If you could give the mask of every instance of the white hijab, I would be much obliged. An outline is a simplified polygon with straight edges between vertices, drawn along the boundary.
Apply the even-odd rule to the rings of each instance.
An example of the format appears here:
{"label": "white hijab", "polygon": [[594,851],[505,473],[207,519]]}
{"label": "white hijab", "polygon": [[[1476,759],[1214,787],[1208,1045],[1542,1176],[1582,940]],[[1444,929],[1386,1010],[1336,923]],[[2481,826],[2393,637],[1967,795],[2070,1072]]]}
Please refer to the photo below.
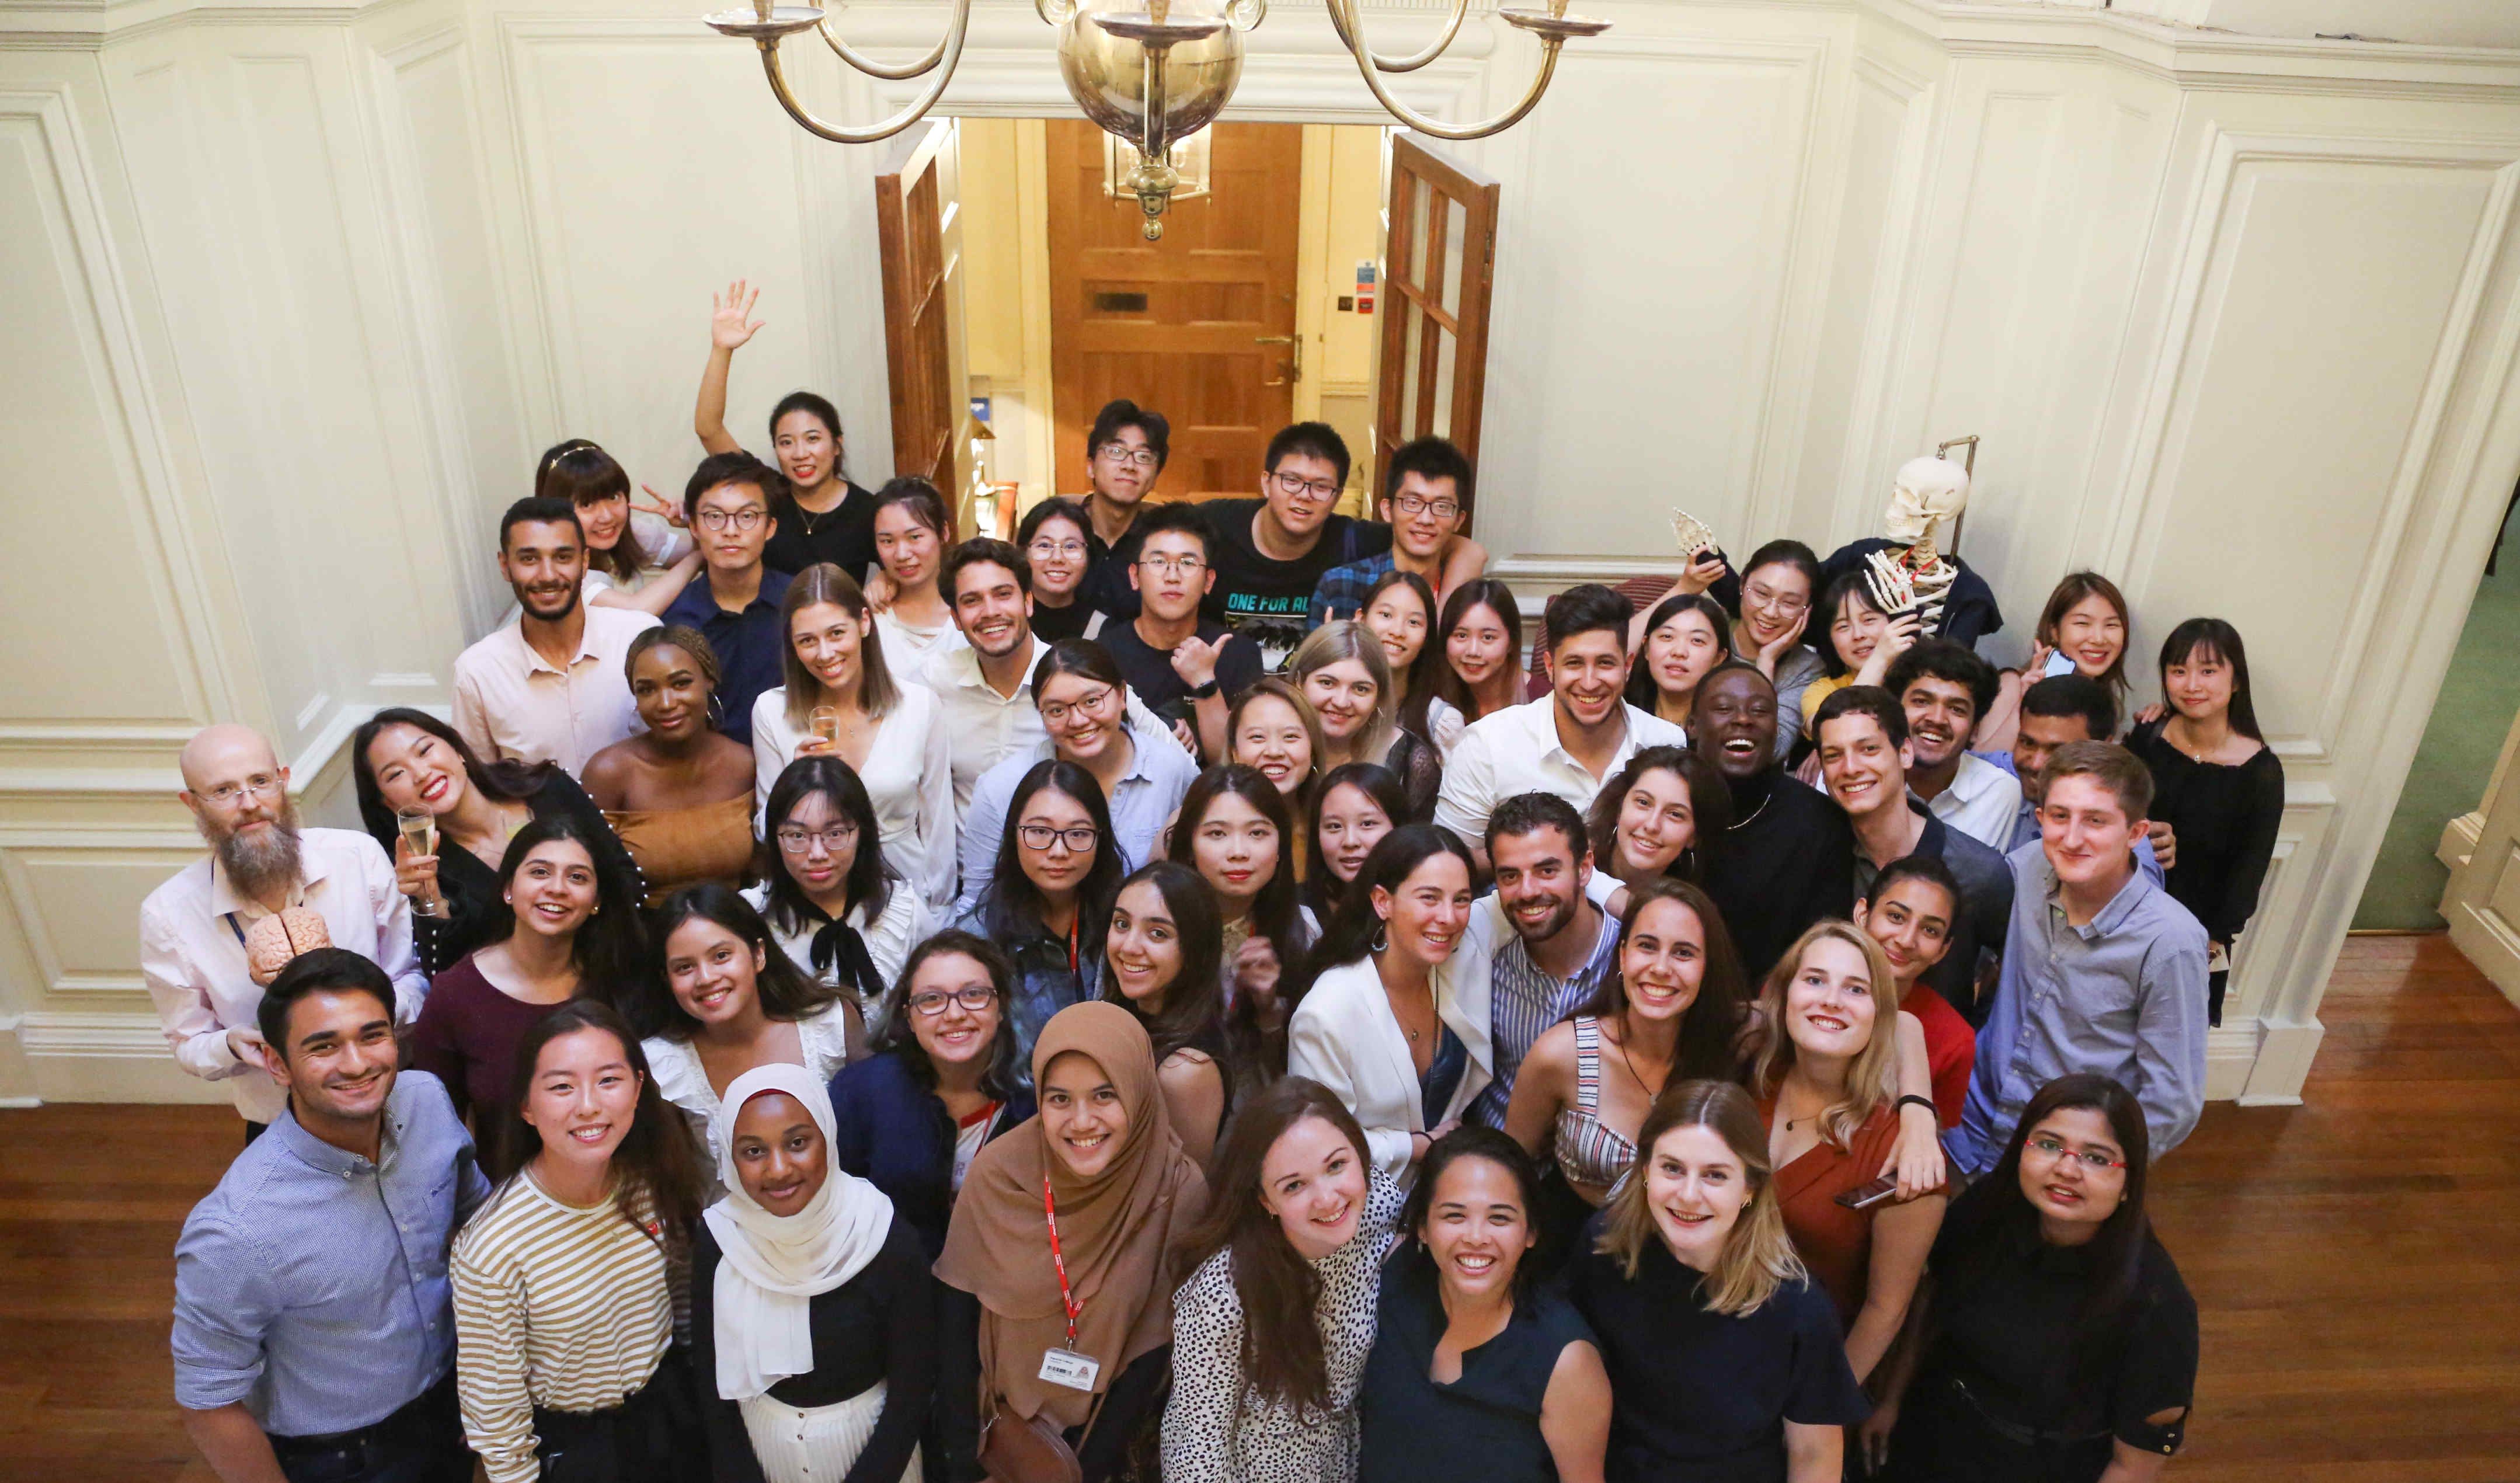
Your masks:
{"label": "white hijab", "polygon": [[878,1256],[887,1236],[894,1209],[888,1196],[866,1181],[831,1166],[821,1188],[796,1215],[780,1218],[762,1207],[743,1188],[733,1158],[733,1127],[743,1104],[755,1096],[775,1091],[794,1099],[813,1118],[829,1147],[835,1136],[835,1116],[825,1085],[802,1067],[782,1062],[752,1068],[729,1085],[711,1131],[725,1193],[702,1216],[723,1254],[713,1281],[718,1394],[738,1401],[761,1395],[779,1380],[813,1370],[808,1300],[846,1282]]}

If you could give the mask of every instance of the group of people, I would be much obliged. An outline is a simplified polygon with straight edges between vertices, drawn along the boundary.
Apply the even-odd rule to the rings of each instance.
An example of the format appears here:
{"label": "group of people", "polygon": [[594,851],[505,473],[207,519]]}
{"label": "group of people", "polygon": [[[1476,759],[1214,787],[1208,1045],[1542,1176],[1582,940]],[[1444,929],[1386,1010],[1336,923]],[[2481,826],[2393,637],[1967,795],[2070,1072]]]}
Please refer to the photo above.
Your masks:
{"label": "group of people", "polygon": [[779,402],[761,462],[723,424],[732,356],[756,330],[741,284],[719,300],[695,426],[706,453],[676,505],[634,503],[628,472],[592,442],[556,446],[497,532],[518,613],[456,660],[454,718],[389,708],[351,739],[361,831],[304,827],[267,741],[216,725],[183,750],[184,796],[211,848],[144,904],[142,964],[181,1065],[231,1085],[248,1143],[178,1243],[173,1369],[189,1430],[223,1480],[1523,1480],[2148,1479],[2180,1446],[2196,1364],[2196,1310],[2145,1214],[2146,1172],[2195,1126],[2230,951],[2255,907],[2283,800],[2237,631],[2211,617],[2180,623],[2159,652],[2164,705],[2126,722],[2131,614],[2106,577],[2070,575],[2043,611],[2027,668],[2001,672],[1970,646],[2002,625],[1989,594],[1933,620],[1887,607],[1857,557],[1773,540],[1743,561],[1686,551],[1678,574],[1551,597],[1528,652],[1520,606],[1466,536],[1473,470],[1439,437],[1393,449],[1370,520],[1336,514],[1350,456],[1332,428],[1300,423],[1271,439],[1256,499],[1162,503],[1168,423],[1121,400],[1092,424],[1089,495],[1035,506],[1011,541],[962,534],[924,480],[849,483],[836,412],[809,391]]}

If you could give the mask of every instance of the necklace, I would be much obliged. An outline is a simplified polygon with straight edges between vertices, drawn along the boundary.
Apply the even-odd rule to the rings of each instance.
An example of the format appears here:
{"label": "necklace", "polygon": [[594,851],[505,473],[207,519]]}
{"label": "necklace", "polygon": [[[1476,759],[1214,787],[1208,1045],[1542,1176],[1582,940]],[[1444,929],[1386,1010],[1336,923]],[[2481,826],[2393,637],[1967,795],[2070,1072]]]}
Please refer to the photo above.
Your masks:
{"label": "necklace", "polygon": [[[1649,1105],[1659,1098],[1661,1087],[1647,1087],[1636,1068],[1627,1045],[1628,1023],[1624,1012],[1619,1019],[1620,1036],[1614,1043],[1622,1065],[1646,1099]],[[1671,1068],[1666,1062],[1660,1080],[1663,1085],[1667,1085]]]}
{"label": "necklace", "polygon": [[1749,815],[1729,826],[1728,832],[1736,831],[1747,827],[1759,817],[1775,796],[1774,788]]}

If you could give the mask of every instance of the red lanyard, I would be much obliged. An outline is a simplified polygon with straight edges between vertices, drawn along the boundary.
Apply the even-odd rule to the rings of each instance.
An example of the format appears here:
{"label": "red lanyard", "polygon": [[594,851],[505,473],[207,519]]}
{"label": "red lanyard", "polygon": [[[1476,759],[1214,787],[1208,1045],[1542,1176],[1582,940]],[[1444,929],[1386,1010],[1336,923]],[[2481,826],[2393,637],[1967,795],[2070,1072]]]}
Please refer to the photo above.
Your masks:
{"label": "red lanyard", "polygon": [[1050,1177],[1046,1172],[1043,1185],[1046,1221],[1048,1225],[1051,1251],[1060,1290],[1060,1297],[1066,1325],[1066,1348],[1073,1353],[1077,1340],[1077,1322],[1082,1306],[1073,1300],[1067,1272],[1064,1264],[1056,1219]]}
{"label": "red lanyard", "polygon": [[[1067,944],[1071,974],[1077,973],[1079,962],[1079,934],[1081,926],[1081,909],[1076,919],[1072,921]],[[1046,1185],[1046,1204],[1047,1202],[1047,1183]]]}

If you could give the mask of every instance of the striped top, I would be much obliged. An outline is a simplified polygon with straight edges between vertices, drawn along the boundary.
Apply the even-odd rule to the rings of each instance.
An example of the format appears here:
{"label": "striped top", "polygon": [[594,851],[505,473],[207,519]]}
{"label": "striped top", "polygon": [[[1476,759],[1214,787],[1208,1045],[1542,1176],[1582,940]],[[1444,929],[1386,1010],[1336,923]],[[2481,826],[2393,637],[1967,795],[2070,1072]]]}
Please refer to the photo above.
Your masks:
{"label": "striped top", "polygon": [[1599,1117],[1600,1062],[1599,1019],[1578,1014],[1572,1021],[1577,1054],[1578,1089],[1576,1103],[1561,1108],[1554,1124],[1554,1156],[1561,1172],[1570,1184],[1597,1189],[1614,1189],[1634,1164],[1639,1153],[1633,1141],[1605,1124]]}
{"label": "striped top", "polygon": [[451,1261],[458,1348],[456,1369],[463,1422],[492,1483],[534,1483],[539,1475],[532,1409],[591,1412],[613,1408],[652,1377],[675,1335],[675,1288],[688,1257],[670,1258],[662,1242],[624,1219],[612,1202],[585,1209],[557,1201],[525,1173],[506,1184],[455,1239]]}

